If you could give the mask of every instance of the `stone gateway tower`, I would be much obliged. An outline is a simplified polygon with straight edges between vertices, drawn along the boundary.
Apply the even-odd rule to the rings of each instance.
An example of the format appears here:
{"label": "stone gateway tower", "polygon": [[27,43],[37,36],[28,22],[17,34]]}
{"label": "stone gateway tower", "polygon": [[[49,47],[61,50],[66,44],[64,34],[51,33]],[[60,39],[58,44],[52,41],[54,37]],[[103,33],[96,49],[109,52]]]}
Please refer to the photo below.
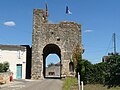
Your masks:
{"label": "stone gateway tower", "polygon": [[52,24],[48,23],[47,18],[45,15],[45,12],[41,9],[34,9],[33,16],[33,25],[32,42],[32,71],[31,75],[32,79],[40,79],[45,77],[45,60],[48,55],[52,53],[57,54],[59,57],[61,61],[60,62],[60,75],[61,77],[70,76],[74,74],[72,72],[71,74],[70,66],[73,50],[76,46],[78,43],[81,47],[81,25],[78,24],[73,22],[61,22],[58,24]]}

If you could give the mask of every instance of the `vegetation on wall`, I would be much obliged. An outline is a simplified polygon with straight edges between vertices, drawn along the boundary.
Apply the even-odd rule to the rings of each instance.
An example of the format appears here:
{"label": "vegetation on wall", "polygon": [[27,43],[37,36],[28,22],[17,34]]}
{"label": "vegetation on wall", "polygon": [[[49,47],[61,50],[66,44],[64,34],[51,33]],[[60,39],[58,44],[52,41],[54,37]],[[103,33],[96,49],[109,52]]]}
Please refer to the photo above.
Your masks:
{"label": "vegetation on wall", "polygon": [[75,68],[76,67],[79,61],[82,60],[82,49],[80,45],[81,44],[77,44],[75,48],[73,50],[73,56],[72,57]]}
{"label": "vegetation on wall", "polygon": [[0,72],[7,72],[7,71],[9,68],[9,63],[7,62],[2,62],[4,63],[0,63]]}
{"label": "vegetation on wall", "polygon": [[85,69],[80,67],[82,66],[80,64],[82,63],[80,63],[82,59],[82,50],[83,50],[80,45],[81,44],[77,44],[75,48],[73,50],[73,54],[72,58],[74,66],[76,73],[76,78],[77,76],[78,71],[80,74],[80,70],[81,70]]}

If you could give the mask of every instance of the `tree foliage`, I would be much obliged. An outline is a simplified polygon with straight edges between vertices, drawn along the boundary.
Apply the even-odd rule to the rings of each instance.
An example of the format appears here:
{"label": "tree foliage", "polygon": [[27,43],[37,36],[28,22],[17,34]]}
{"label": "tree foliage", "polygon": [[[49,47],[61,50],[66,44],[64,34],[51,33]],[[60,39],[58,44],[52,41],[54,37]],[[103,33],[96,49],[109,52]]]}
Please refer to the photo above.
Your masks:
{"label": "tree foliage", "polygon": [[78,64],[77,68],[78,66],[77,70],[80,74],[81,76],[81,80],[84,81],[84,84],[88,84],[86,83],[93,84],[104,84],[105,82],[105,78],[108,73],[109,73],[109,69],[108,68],[110,67],[108,63],[104,62],[103,62],[96,64],[92,64],[87,60],[81,60]]}
{"label": "tree foliage", "polygon": [[7,71],[9,68],[9,63],[7,62],[3,62],[5,63],[0,63],[0,72],[7,72]]}
{"label": "tree foliage", "polygon": [[51,62],[52,63],[50,63],[46,66],[50,67],[54,65],[55,65],[55,64]]}
{"label": "tree foliage", "polygon": [[79,45],[79,44],[74,48],[73,53],[73,57],[72,57],[75,69],[76,69],[76,76],[78,72],[79,72],[81,76],[81,80],[84,81],[84,84],[90,83],[91,84],[101,84],[108,85],[108,87],[119,86],[120,86],[120,55],[118,54],[108,55],[107,60],[106,62],[96,63],[98,64],[92,64],[87,60],[83,60],[82,57],[82,49]]}
{"label": "tree foliage", "polygon": [[91,64],[88,60],[80,60],[77,65],[77,70],[75,71],[80,72],[82,82],[83,80],[85,84],[89,83],[90,84],[103,84],[109,86],[107,87],[120,86],[120,55],[112,55],[111,57],[110,55],[107,62],[103,62],[95,64]]}
{"label": "tree foliage", "polygon": [[7,72],[7,71],[9,68],[9,63],[8,62],[4,62],[3,65],[3,71],[6,72]]}
{"label": "tree foliage", "polygon": [[81,79],[81,81],[84,81],[84,83],[87,83],[88,75],[92,74],[91,73],[92,65],[88,60],[79,60],[78,64],[77,65],[76,72],[79,72]]}
{"label": "tree foliage", "polygon": [[90,83],[104,84],[105,80],[105,77],[109,70],[106,70],[110,67],[109,66],[106,62],[100,62],[102,63],[94,64],[91,70],[92,74],[88,77],[91,78],[87,81]]}
{"label": "tree foliage", "polygon": [[109,59],[108,63],[110,67],[109,70],[109,74],[108,72],[105,78],[105,85],[108,85],[110,87],[116,86],[120,86],[120,55],[113,55],[109,57]]}
{"label": "tree foliage", "polygon": [[3,72],[3,65],[4,64],[0,63],[0,72]]}

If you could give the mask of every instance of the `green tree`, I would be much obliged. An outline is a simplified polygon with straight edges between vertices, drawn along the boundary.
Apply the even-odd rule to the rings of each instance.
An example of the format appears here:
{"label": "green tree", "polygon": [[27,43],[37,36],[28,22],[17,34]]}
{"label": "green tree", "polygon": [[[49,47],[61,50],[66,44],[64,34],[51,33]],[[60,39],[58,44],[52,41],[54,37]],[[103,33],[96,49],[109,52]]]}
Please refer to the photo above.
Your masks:
{"label": "green tree", "polygon": [[0,63],[0,72],[3,72],[3,65],[4,64]]}
{"label": "green tree", "polygon": [[92,64],[87,60],[82,60],[81,67],[82,68],[78,70],[81,70],[81,80],[83,80],[86,85],[88,83],[93,84],[97,83],[100,84],[104,84],[105,80],[105,77],[108,72],[109,72],[108,67],[109,69],[109,65],[105,62],[98,63],[96,64]]}
{"label": "green tree", "polygon": [[5,63],[0,63],[0,72],[6,72],[9,68],[9,63],[7,62],[3,62]]}
{"label": "green tree", "polygon": [[93,65],[87,60],[86,60],[82,59],[84,60],[79,60],[78,62],[76,71],[80,73],[81,81],[84,81],[84,84],[88,84],[86,83],[90,81],[88,80],[92,78],[89,76],[92,76],[92,69]]}
{"label": "green tree", "polygon": [[51,64],[50,62],[47,66],[49,67],[54,65],[55,64],[51,62]]}
{"label": "green tree", "polygon": [[106,76],[105,81],[105,85],[108,85],[110,87],[116,86],[120,86],[120,55],[111,55],[113,56],[109,56],[109,59],[108,64],[110,65],[109,72]]}
{"label": "green tree", "polygon": [[93,77],[91,78],[94,78],[94,83],[103,84],[104,84],[105,80],[105,77],[108,72],[109,72],[108,68],[109,70],[108,66],[109,67],[107,63],[106,62],[103,62],[93,65]]}
{"label": "green tree", "polygon": [[87,60],[84,60],[85,73],[84,78],[84,82],[85,84],[89,83],[90,80],[93,73],[92,72],[93,64],[90,64],[92,63]]}
{"label": "green tree", "polygon": [[8,62],[4,62],[3,65],[3,71],[6,72],[7,72],[7,71],[9,68],[9,63]]}

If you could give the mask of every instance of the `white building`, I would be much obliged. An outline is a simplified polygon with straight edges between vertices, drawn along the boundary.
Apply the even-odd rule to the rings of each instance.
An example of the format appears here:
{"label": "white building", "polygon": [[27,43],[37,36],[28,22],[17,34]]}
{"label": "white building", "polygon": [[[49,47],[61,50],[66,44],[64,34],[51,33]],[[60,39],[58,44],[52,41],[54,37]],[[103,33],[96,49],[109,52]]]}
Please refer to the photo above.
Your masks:
{"label": "white building", "polygon": [[54,77],[58,78],[56,77],[60,78],[61,76],[60,77],[61,71],[60,73],[61,69],[61,66],[60,68],[61,63],[59,61],[58,63],[51,65],[47,67],[46,68],[46,73],[45,77]]}
{"label": "white building", "polygon": [[10,66],[9,68],[12,73],[13,71],[13,78],[16,79],[21,79],[30,78],[31,70],[30,71],[31,67],[31,56],[30,52],[31,54],[30,47],[27,45],[0,45],[0,62],[2,62],[2,63],[6,61],[9,62]]}

